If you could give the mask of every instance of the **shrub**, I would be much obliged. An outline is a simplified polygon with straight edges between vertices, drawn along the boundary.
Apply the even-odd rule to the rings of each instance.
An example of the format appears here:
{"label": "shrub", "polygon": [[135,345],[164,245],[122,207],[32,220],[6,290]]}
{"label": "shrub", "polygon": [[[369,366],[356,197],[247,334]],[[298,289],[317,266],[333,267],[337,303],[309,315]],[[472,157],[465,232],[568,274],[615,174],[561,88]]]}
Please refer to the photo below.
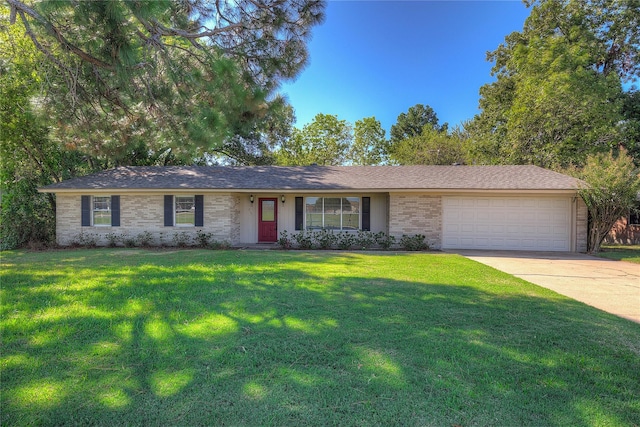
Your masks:
{"label": "shrub", "polygon": [[98,235],[91,233],[87,233],[81,232],[72,243],[73,246],[80,246],[89,248],[93,248],[97,246]]}
{"label": "shrub", "polygon": [[428,244],[423,240],[427,237],[421,234],[417,234],[413,236],[403,235],[400,241],[400,245],[404,250],[411,251],[419,251],[429,249]]}
{"label": "shrub", "polygon": [[149,231],[145,231],[140,233],[137,236],[137,241],[140,247],[150,247],[153,239],[152,235]]}
{"label": "shrub", "polygon": [[313,237],[312,233],[302,230],[299,232],[293,235],[293,239],[297,242],[298,248],[303,249],[313,249]]}
{"label": "shrub", "polygon": [[184,232],[179,232],[174,234],[173,237],[173,242],[175,246],[182,248],[189,246],[192,242],[192,238],[191,237],[188,233],[183,231]]}
{"label": "shrub", "polygon": [[287,250],[292,248],[293,244],[293,243],[286,230],[281,232],[277,242],[281,249]]}
{"label": "shrub", "polygon": [[122,238],[124,246],[128,248],[132,248],[136,246],[136,239],[133,237],[127,235],[123,235]]}
{"label": "shrub", "polygon": [[213,235],[212,233],[208,233],[203,231],[204,230],[197,230],[196,236],[195,239],[196,245],[201,248],[207,248],[210,244],[210,240],[212,239]]}
{"label": "shrub", "polygon": [[338,239],[336,235],[331,230],[323,229],[313,233],[313,238],[316,242],[317,246],[321,249],[329,249],[336,244]]}
{"label": "shrub", "polygon": [[117,234],[112,232],[108,232],[105,236],[107,240],[109,248],[110,247],[116,247],[118,243],[118,241],[122,238]]}
{"label": "shrub", "polygon": [[374,236],[376,244],[380,246],[383,250],[388,250],[393,246],[394,246],[396,242],[396,238],[395,237],[384,232],[379,232],[374,235]]}
{"label": "shrub", "polygon": [[[19,173],[15,177],[22,176],[15,180],[13,175],[3,175],[2,196],[0,200],[0,250],[13,249],[26,246],[35,246],[39,244],[46,246],[55,245],[55,210],[52,203],[53,195],[37,193],[37,187],[51,183],[34,177],[30,178]],[[12,163],[4,158],[4,166],[9,168]],[[2,168],[0,172],[9,173],[8,169]]]}
{"label": "shrub", "polygon": [[356,236],[354,233],[346,232],[342,232],[337,234],[337,247],[343,250],[347,250],[354,246],[356,241]]}
{"label": "shrub", "polygon": [[373,233],[369,231],[358,230],[355,241],[357,247],[363,250],[367,250],[376,243],[375,238]]}

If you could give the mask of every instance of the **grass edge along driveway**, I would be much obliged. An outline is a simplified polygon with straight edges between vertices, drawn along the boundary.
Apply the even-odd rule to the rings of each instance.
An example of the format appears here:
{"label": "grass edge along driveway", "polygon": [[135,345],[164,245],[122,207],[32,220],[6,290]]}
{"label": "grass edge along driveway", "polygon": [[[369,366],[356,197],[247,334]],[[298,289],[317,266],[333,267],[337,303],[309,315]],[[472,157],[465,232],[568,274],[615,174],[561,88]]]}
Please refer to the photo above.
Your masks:
{"label": "grass edge along driveway", "polygon": [[456,255],[428,253],[377,253],[99,249],[1,253],[1,425],[58,425],[62,424],[129,425],[541,425],[640,425],[640,326]]}

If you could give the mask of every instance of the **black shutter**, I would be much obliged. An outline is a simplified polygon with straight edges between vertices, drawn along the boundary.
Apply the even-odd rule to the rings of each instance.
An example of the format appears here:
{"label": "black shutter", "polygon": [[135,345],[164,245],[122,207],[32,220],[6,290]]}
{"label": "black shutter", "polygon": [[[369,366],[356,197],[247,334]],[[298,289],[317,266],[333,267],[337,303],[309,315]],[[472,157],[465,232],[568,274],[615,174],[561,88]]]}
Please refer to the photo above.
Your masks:
{"label": "black shutter", "polygon": [[171,195],[165,195],[164,198],[164,226],[173,226],[173,220],[174,222],[173,215],[174,217],[173,196]]}
{"label": "black shutter", "polygon": [[198,227],[202,227],[203,225],[203,195],[195,195],[195,223],[194,225]]}
{"label": "black shutter", "polygon": [[370,223],[370,197],[362,197],[362,230],[365,231],[370,231],[371,228]]}
{"label": "black shutter", "polygon": [[295,230],[303,230],[304,210],[303,197],[295,197]]}
{"label": "black shutter", "polygon": [[91,226],[91,196],[87,196],[83,195],[81,198],[81,226]]}
{"label": "black shutter", "polygon": [[111,225],[114,226],[120,226],[120,196],[111,196]]}

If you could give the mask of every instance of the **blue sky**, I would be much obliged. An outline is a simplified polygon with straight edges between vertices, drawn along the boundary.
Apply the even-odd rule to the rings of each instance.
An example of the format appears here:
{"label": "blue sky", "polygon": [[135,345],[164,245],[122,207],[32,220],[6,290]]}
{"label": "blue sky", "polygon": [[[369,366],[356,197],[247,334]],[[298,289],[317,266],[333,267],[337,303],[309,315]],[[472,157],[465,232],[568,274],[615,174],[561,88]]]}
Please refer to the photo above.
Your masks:
{"label": "blue sky", "polygon": [[285,94],[296,111],[297,127],[301,127],[312,120],[317,113],[333,114],[352,123],[365,117],[375,116],[388,132],[400,113],[419,103],[429,105],[434,109],[440,120],[453,126],[473,117],[478,111],[479,88],[484,84],[492,81],[490,70],[492,64],[486,61],[486,52],[494,50],[510,32],[521,30],[529,11],[521,1],[328,1],[325,22],[313,30],[313,37],[309,45],[310,63],[295,82],[283,85],[281,92]]}

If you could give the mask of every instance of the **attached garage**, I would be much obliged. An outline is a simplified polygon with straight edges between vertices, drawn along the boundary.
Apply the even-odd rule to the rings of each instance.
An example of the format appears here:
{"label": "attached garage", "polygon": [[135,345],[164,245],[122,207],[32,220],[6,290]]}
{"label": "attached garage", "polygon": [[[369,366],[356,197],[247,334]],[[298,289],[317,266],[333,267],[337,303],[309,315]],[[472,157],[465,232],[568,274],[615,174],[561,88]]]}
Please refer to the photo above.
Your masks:
{"label": "attached garage", "polygon": [[541,196],[533,197],[516,197],[444,196],[442,201],[443,207],[443,235],[442,248],[448,249],[534,250],[539,251],[571,251],[572,206],[570,197],[547,197]]}

